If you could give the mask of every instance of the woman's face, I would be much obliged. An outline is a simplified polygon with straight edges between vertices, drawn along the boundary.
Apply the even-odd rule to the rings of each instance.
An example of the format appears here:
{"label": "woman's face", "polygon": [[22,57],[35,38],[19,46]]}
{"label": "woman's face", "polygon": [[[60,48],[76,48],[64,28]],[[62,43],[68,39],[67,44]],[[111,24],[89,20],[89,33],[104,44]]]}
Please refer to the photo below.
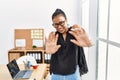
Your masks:
{"label": "woman's face", "polygon": [[60,15],[55,16],[53,19],[53,25],[55,29],[59,32],[63,34],[67,32],[68,28],[67,23],[67,21],[64,16],[60,14]]}

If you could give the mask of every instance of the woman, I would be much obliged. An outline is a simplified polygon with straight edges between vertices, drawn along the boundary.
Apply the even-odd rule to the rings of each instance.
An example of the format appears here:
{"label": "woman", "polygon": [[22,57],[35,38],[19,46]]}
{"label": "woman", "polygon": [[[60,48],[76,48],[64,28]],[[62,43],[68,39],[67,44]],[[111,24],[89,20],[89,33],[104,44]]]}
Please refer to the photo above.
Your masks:
{"label": "woman", "polygon": [[[67,18],[64,12],[60,9],[55,9],[57,10],[53,13],[52,18],[53,24],[52,24],[56,30],[56,32],[51,32],[49,35],[48,40],[46,37],[46,53],[52,54],[51,59],[50,66],[51,76],[51,80],[80,80],[80,75],[87,73],[88,69],[87,70],[87,65],[85,59],[84,52],[82,47],[87,47],[91,46],[91,43],[89,39],[84,30],[84,29],[77,25],[72,25],[74,26],[69,27],[67,22]],[[83,55],[82,57],[80,56]],[[83,60],[82,62],[80,61]],[[85,63],[82,63],[83,62]]]}

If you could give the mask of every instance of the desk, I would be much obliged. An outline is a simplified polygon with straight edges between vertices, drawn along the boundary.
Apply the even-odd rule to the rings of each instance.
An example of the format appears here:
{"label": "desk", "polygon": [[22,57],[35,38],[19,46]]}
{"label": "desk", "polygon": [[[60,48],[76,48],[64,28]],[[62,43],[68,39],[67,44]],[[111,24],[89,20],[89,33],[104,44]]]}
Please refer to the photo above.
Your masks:
{"label": "desk", "polygon": [[[22,56],[27,55],[27,53],[34,53],[32,54],[36,53],[35,54],[41,53],[41,62],[44,63],[44,48],[41,48],[31,49],[17,48],[13,48],[14,49],[10,49],[8,52],[8,58],[9,62],[14,59],[17,59]],[[40,56],[35,56],[38,57]]]}
{"label": "desk", "polygon": [[[34,70],[30,78],[31,79],[21,79],[24,80],[34,80],[32,79],[36,78],[36,80],[43,80],[46,72],[47,66],[47,64],[39,64],[38,68]],[[4,64],[0,64],[0,80],[13,80],[10,74],[6,65]],[[24,69],[24,65],[19,65],[19,67],[22,71]]]}

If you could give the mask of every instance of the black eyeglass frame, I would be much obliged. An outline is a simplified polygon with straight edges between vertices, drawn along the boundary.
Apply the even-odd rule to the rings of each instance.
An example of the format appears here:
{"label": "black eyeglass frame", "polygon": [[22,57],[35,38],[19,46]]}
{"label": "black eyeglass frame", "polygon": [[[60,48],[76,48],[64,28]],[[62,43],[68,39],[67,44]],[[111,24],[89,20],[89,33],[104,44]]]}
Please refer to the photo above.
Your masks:
{"label": "black eyeglass frame", "polygon": [[64,26],[65,25],[65,21],[61,21],[58,23],[53,23],[52,26],[55,26],[53,27],[58,28],[58,26]]}

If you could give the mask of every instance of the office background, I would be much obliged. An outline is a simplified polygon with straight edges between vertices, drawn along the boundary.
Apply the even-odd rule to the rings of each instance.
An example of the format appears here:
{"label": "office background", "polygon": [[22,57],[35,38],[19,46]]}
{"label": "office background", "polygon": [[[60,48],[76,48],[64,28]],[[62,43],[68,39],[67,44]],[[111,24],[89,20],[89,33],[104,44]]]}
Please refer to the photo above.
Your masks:
{"label": "office background", "polygon": [[119,80],[120,66],[120,62],[119,64],[120,58],[120,40],[119,35],[120,33],[119,29],[120,23],[120,12],[118,9],[120,1],[118,0],[0,0],[0,51],[0,64],[6,64],[8,61],[8,50],[14,47],[14,29],[21,28],[45,28],[45,35],[47,36],[50,31],[54,29],[51,24],[52,24],[51,17],[52,13],[54,12],[56,8],[60,8],[64,10],[68,18],[68,23],[69,21],[70,25],[74,24],[78,24],[83,26],[86,30],[91,38],[94,44],[95,45],[89,48],[85,48],[86,55],[89,68],[89,72],[88,74],[84,76],[83,80]]}
{"label": "office background", "polygon": [[25,28],[45,28],[46,30],[45,34],[47,35],[49,32],[50,31],[54,29],[52,25],[52,23],[51,16],[53,12],[54,12],[56,8],[60,8],[64,10],[69,19],[69,23],[72,25],[74,23],[79,23],[78,19],[77,6],[78,5],[76,1],[72,0],[70,0],[68,3],[68,0],[67,1],[61,0],[56,1],[56,0],[51,1],[47,0],[4,0],[0,0],[0,27],[1,25],[0,34],[1,34],[0,39],[1,46],[0,47],[0,52],[1,54],[0,59],[5,61],[0,62],[1,63],[7,63],[7,51],[12,48],[14,47],[14,29]]}

